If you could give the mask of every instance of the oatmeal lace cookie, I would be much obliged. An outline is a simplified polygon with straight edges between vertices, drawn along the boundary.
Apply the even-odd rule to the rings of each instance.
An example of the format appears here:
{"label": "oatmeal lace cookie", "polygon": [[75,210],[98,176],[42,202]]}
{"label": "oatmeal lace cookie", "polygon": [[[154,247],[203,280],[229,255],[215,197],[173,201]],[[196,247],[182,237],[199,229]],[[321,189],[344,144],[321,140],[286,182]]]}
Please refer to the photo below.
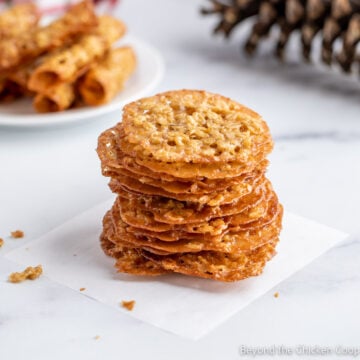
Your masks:
{"label": "oatmeal lace cookie", "polygon": [[267,155],[272,151],[273,143],[267,124],[258,114],[234,101],[223,96],[195,90],[171,91],[136,101],[124,107],[122,122],[102,133],[99,138],[97,151],[99,156],[103,175],[110,178],[109,186],[117,197],[112,207],[103,218],[103,230],[100,241],[104,252],[116,260],[115,265],[117,271],[137,275],[159,275],[173,272],[222,281],[236,281],[261,274],[267,262],[275,255],[282,224],[283,208],[266,174],[268,164]]}

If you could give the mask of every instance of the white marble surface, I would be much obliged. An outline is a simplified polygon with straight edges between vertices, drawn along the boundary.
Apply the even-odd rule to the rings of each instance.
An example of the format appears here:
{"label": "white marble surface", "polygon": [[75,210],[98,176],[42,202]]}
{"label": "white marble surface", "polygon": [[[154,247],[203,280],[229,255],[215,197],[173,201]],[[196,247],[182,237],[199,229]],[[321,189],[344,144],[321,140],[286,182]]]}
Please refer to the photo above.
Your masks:
{"label": "white marble surface", "polygon": [[[239,346],[281,345],[360,346],[360,236],[359,210],[360,190],[360,82],[320,68],[302,65],[296,61],[296,44],[290,44],[291,60],[287,65],[276,64],[265,49],[254,62],[241,57],[238,48],[245,29],[237,31],[229,44],[210,37],[210,31],[215,19],[201,19],[197,11],[206,0],[123,0],[118,11],[134,34],[150,42],[163,53],[167,67],[166,76],[157,91],[179,88],[202,88],[233,97],[261,113],[270,125],[276,144],[269,173],[283,203],[288,210],[353,234],[352,238],[332,250],[249,306],[207,336],[195,342],[168,334],[97,303],[83,295],[43,278],[16,286],[6,283],[7,274],[19,268],[1,256],[11,249],[29,242],[82,211],[110,197],[106,179],[101,177],[95,150],[99,132],[119,120],[120,113],[81,126],[47,130],[25,131],[0,129],[0,236],[7,242],[0,252],[0,359],[99,359],[141,359],[145,357],[161,359],[239,359]],[[25,239],[11,240],[5,236],[18,227],[26,232]],[[276,290],[281,294],[276,300],[272,295]]]}

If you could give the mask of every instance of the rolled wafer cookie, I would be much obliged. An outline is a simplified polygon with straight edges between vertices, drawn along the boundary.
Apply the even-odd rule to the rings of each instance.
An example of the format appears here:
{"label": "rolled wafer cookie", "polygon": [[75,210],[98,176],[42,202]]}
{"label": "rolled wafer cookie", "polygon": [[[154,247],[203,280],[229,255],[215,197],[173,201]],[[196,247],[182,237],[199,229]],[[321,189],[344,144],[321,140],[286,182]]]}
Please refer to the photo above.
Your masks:
{"label": "rolled wafer cookie", "polygon": [[0,94],[4,91],[6,83],[6,79],[5,77],[0,75]]}
{"label": "rolled wafer cookie", "polygon": [[123,47],[110,50],[104,58],[96,64],[95,63],[79,82],[79,91],[85,103],[89,105],[99,105],[107,103],[112,100],[123,87],[125,83],[134,71],[136,64],[136,57],[132,47]]}
{"label": "rolled wafer cookie", "polygon": [[0,81],[0,101],[3,102],[11,102],[24,95],[26,91],[26,89],[14,82],[7,78],[1,78]]}
{"label": "rolled wafer cookie", "polygon": [[47,57],[35,70],[30,77],[28,85],[31,90],[39,92],[45,92],[48,87],[56,85],[61,82],[73,82],[88,69],[92,62],[101,58],[116,40],[123,36],[126,30],[124,23],[110,16],[103,16],[99,18],[99,23],[96,29],[89,34],[82,35],[73,45],[65,49]]}
{"label": "rolled wafer cookie", "polygon": [[77,36],[85,32],[92,30],[97,24],[97,19],[91,0],[76,4],[72,8],[60,18],[51,23],[47,26],[38,28],[33,31],[29,31],[14,39],[6,39],[0,43],[0,71],[7,70],[25,63],[52,49],[57,48],[66,44],[73,40]]}
{"label": "rolled wafer cookie", "polygon": [[0,40],[16,37],[34,28],[37,24],[40,18],[40,14],[35,4],[29,3],[16,5],[5,11],[0,14]]}
{"label": "rolled wafer cookie", "polygon": [[29,89],[28,84],[29,79],[32,73],[42,60],[42,58],[38,58],[31,62],[20,66],[8,72],[6,76],[8,80],[16,84],[20,87],[24,89],[24,95],[33,95],[33,92]]}
{"label": "rolled wafer cookie", "polygon": [[74,102],[76,97],[74,87],[74,85],[69,83],[60,83],[60,84],[49,88],[46,92],[37,94],[34,99],[33,104],[36,111],[41,113],[54,112],[62,111],[68,109]]}

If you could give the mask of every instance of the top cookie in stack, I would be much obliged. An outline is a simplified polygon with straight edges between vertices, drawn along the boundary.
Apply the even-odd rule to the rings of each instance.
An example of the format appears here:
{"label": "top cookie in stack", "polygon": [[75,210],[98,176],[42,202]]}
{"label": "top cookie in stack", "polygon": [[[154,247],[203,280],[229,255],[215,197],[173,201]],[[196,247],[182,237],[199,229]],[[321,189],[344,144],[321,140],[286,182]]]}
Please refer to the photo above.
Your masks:
{"label": "top cookie in stack", "polygon": [[101,239],[104,251],[117,259],[116,265],[119,271],[145,275],[175,272],[226,281],[233,281],[260,274],[266,262],[273,256],[281,227],[282,209],[265,173],[268,162],[266,158],[272,149],[273,144],[267,125],[258,114],[228,98],[202,91],[182,90],[168,92],[134,102],[124,107],[123,122],[100,135],[98,149],[104,175],[111,177],[110,187],[118,196],[112,208],[104,217],[104,229]]}

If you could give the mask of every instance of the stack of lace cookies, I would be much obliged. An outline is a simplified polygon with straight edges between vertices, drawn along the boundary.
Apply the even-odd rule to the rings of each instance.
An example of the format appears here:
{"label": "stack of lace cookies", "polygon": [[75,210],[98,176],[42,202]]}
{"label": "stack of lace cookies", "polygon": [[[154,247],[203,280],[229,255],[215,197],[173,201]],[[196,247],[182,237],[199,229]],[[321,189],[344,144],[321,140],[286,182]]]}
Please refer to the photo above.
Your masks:
{"label": "stack of lace cookies", "polygon": [[203,91],[182,90],[167,92],[131,103],[124,108],[122,122],[100,135],[97,151],[101,160],[103,175],[110,177],[110,189],[118,195],[113,206],[104,216],[101,243],[106,254],[116,259],[116,268],[121,272],[142,275],[157,275],[172,272],[224,281],[235,281],[260,274],[268,260],[274,256],[280,233],[283,211],[269,180],[264,176],[269,162],[265,159],[272,149],[273,143],[267,125],[258,114],[230,99]]}

